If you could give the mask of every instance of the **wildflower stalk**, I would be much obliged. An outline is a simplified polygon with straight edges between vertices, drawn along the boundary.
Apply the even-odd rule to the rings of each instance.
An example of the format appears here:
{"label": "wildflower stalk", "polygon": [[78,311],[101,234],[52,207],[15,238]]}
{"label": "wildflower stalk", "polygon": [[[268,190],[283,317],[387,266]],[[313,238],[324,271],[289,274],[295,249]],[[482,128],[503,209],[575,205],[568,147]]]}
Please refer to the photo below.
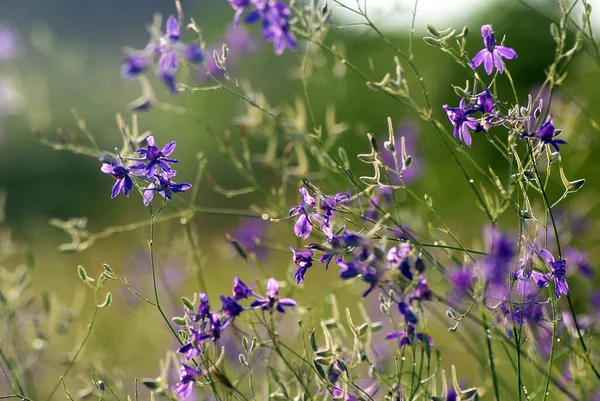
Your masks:
{"label": "wildflower stalk", "polygon": [[[528,146],[531,156],[532,163],[534,168],[535,175],[542,193],[546,208],[553,226],[559,259],[562,259],[562,255],[559,236],[555,220],[553,215],[551,206],[549,202],[538,171],[536,162],[531,143],[527,141]],[[583,337],[571,299],[570,295],[566,295],[570,311],[576,330],[578,338],[584,353],[584,358],[594,373],[597,379],[600,380],[600,373],[593,363],[588,352],[588,348]],[[552,319],[556,321],[556,316]]]}
{"label": "wildflower stalk", "polygon": [[156,307],[160,314],[172,333],[180,344],[183,345],[181,338],[177,334],[171,325],[162,308],[160,303],[157,284],[156,275],[154,252],[154,221],[155,217],[153,213],[153,202],[150,202],[148,205],[150,216],[150,232],[149,249],[150,255],[151,269],[153,284],[153,288],[155,300]]}
{"label": "wildflower stalk", "polygon": [[[0,368],[2,371],[4,376],[11,387],[13,392],[23,394],[24,392],[19,380],[18,374],[9,359],[4,352],[0,345],[0,356],[6,365],[8,370],[11,374],[12,378],[15,382],[15,384],[10,379],[6,372],[1,362],[0,364]],[[15,387],[16,383],[16,389]]]}
{"label": "wildflower stalk", "polygon": [[487,319],[485,315],[482,310],[482,320],[487,349],[488,356],[493,385],[495,397],[496,401],[501,401],[500,396],[497,376],[495,366],[493,351],[491,340],[491,335],[489,327],[487,323]]}
{"label": "wildflower stalk", "polygon": [[54,386],[47,397],[46,396],[45,401],[50,401],[60,386],[62,382],[67,376],[71,370],[89,338],[95,323],[98,311],[101,308],[98,303],[98,293],[101,282],[100,278],[95,285],[94,290],[94,310],[92,316],[88,325],[86,333],[82,341],[78,347],[74,355],[70,360],[67,366],[63,372],[58,382]]}

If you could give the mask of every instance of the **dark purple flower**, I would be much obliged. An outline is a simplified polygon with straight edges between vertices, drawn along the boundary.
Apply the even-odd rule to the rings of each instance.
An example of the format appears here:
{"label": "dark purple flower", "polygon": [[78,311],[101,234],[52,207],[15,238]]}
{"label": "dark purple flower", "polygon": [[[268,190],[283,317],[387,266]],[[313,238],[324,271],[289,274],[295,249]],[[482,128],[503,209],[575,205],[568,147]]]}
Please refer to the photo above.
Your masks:
{"label": "dark purple flower", "polygon": [[261,21],[263,35],[264,39],[273,43],[277,55],[281,55],[287,47],[293,51],[296,47],[296,38],[292,31],[290,22],[291,12],[290,8],[284,3],[280,1],[268,0],[228,0],[230,4],[235,11],[234,24],[239,24],[242,14],[247,11],[245,22],[250,24]]}
{"label": "dark purple flower", "polygon": [[155,176],[155,181],[146,187],[143,200],[145,205],[148,206],[153,201],[155,192],[159,193],[166,201],[171,199],[173,193],[179,193],[184,192],[192,187],[191,184],[185,183],[176,183],[170,180],[174,175],[175,171],[171,169],[170,173],[164,172]]}
{"label": "dark purple flower", "polygon": [[174,386],[173,390],[178,399],[184,400],[188,398],[191,394],[195,380],[199,376],[201,372],[188,366],[183,364],[180,369],[179,373],[180,377],[180,381]]}
{"label": "dark purple flower", "polygon": [[452,123],[454,127],[453,134],[454,137],[459,139],[459,143],[464,143],[470,147],[472,142],[471,135],[469,130],[478,131],[482,129],[477,119],[468,116],[478,110],[466,105],[464,99],[461,99],[458,108],[452,108],[447,105],[442,106],[446,112],[449,119]]}
{"label": "dark purple flower", "polygon": [[199,337],[199,341],[204,341],[209,339],[214,342],[220,338],[222,329],[223,329],[221,322],[221,315],[217,312],[213,312],[209,315],[208,330],[202,333]]}
{"label": "dark purple flower", "polygon": [[244,308],[238,304],[235,298],[222,295],[220,297],[222,304],[222,311],[225,316],[229,322],[233,322],[233,320],[243,312]]}
{"label": "dark purple flower", "polygon": [[290,298],[284,298],[280,299],[278,295],[279,293],[279,285],[276,279],[270,277],[267,283],[267,298],[260,298],[256,301],[251,304],[251,308],[260,308],[264,310],[271,310],[274,308],[281,313],[285,313],[284,307],[297,307],[297,302]]}
{"label": "dark purple flower", "polygon": [[145,50],[141,50],[130,49],[126,50],[121,69],[121,74],[124,79],[133,79],[142,74],[145,73],[153,61],[153,52],[154,50],[152,45],[148,45]]}
{"label": "dark purple flower", "polygon": [[409,324],[415,324],[419,321],[418,320],[417,316],[413,313],[408,304],[403,301],[402,301],[398,303],[398,308],[400,312],[404,317]]}
{"label": "dark purple flower", "polygon": [[186,44],[180,41],[181,27],[183,21],[171,15],[166,22],[166,34],[161,37],[154,50],[161,54],[158,63],[158,76],[166,84],[168,89],[173,93],[177,93],[177,88],[175,82],[175,75],[179,68],[179,59],[182,58],[193,64],[198,64],[204,61],[204,54],[200,45],[197,43]]}
{"label": "dark purple flower", "polygon": [[205,319],[209,317],[210,313],[210,309],[208,297],[207,293],[203,292],[198,294],[199,303],[198,310],[196,314],[188,312],[187,314],[193,322],[197,322]]}
{"label": "dark purple flower", "polygon": [[388,340],[394,339],[398,339],[398,345],[401,349],[404,345],[408,345],[412,344],[410,338],[405,331],[393,331],[389,333],[384,337]]}
{"label": "dark purple flower", "polygon": [[485,48],[479,51],[473,58],[471,64],[473,68],[478,68],[483,62],[485,70],[488,75],[492,74],[494,67],[502,74],[504,71],[504,63],[502,58],[509,59],[513,59],[517,57],[516,52],[510,48],[496,45],[495,35],[491,25],[483,25],[481,28],[481,32]]}
{"label": "dark purple flower", "polygon": [[[137,150],[136,153],[142,155],[144,159],[133,159],[139,161],[148,162],[148,164],[144,166],[144,173],[146,177],[151,178],[155,177],[159,166],[163,172],[170,172],[171,170],[169,163],[178,163],[178,160],[169,158],[167,156],[171,155],[175,149],[176,145],[176,141],[171,141],[161,149],[157,147],[153,136],[151,135],[146,138],[147,144],[147,148]],[[138,163],[135,167],[137,169],[141,169],[142,165]]]}
{"label": "dark purple flower", "polygon": [[234,277],[234,284],[232,290],[235,300],[245,299],[253,295],[254,295],[252,290],[256,283],[254,282],[248,286],[243,282],[239,278],[236,274]]}
{"label": "dark purple flower", "polygon": [[325,212],[324,217],[323,215],[325,224],[329,226],[330,221],[334,214],[334,210],[339,206],[349,201],[350,197],[344,193],[338,193],[333,196],[323,196],[320,202],[321,209]]}
{"label": "dark purple flower", "polygon": [[427,300],[428,301],[433,299],[433,293],[429,286],[425,277],[421,276],[418,278],[418,282],[410,299],[410,302],[417,301],[423,301]]}
{"label": "dark purple flower", "polygon": [[543,249],[540,253],[540,256],[550,265],[551,275],[554,279],[555,285],[555,289],[556,297],[559,298],[563,295],[569,296],[569,288],[566,279],[566,260],[561,259],[556,261],[553,255],[547,250]]}
{"label": "dark purple flower", "polygon": [[121,164],[114,160],[110,164],[104,163],[101,168],[101,171],[105,173],[113,176],[117,179],[112,189],[111,198],[113,199],[122,191],[127,198],[133,187],[133,182],[129,174],[129,169],[125,167]]}
{"label": "dark purple flower", "polygon": [[296,50],[296,39],[291,27],[290,22],[291,10],[287,5],[279,1],[269,1],[263,12],[263,19],[262,26],[264,39],[273,43],[276,55],[282,55],[286,48],[292,50]]}
{"label": "dark purple flower", "polygon": [[481,93],[476,95],[476,101],[477,109],[483,113],[486,114],[494,112],[495,106],[495,102],[490,92],[488,87]]}
{"label": "dark purple flower", "polygon": [[185,355],[187,361],[191,360],[195,358],[199,358],[202,354],[203,351],[201,342],[202,340],[200,333],[192,328],[190,328],[190,341],[179,349],[177,352]]}
{"label": "dark purple flower", "polygon": [[290,217],[294,217],[299,216],[294,226],[294,232],[296,236],[303,239],[307,239],[310,235],[312,231],[312,226],[309,217],[319,221],[323,218],[314,211],[315,205],[315,200],[308,192],[306,188],[300,188],[299,191],[302,197],[301,203],[297,206],[291,209],[289,213]]}
{"label": "dark purple flower", "polygon": [[290,244],[289,248],[293,254],[293,261],[298,267],[295,272],[293,276],[296,280],[298,284],[302,283],[307,270],[312,266],[312,262],[313,252],[311,249],[299,249],[293,248]]}
{"label": "dark purple flower", "polygon": [[541,127],[536,133],[530,134],[524,134],[524,136],[535,137],[542,141],[544,144],[551,145],[559,153],[559,145],[563,144],[567,144],[564,140],[556,139],[557,132],[553,124],[553,119],[551,115],[546,122]]}

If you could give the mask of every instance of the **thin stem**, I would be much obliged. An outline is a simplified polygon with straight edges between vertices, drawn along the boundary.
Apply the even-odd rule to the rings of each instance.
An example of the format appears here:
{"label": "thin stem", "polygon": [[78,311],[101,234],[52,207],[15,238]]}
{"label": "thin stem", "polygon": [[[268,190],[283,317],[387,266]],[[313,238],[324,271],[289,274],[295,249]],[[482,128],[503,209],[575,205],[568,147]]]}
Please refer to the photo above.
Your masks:
{"label": "thin stem", "polygon": [[61,380],[56,383],[50,393],[45,399],[45,401],[51,400],[55,393],[74,365],[84,346],[89,338],[93,328],[96,318],[98,311],[100,308],[98,305],[98,299],[99,281],[94,290],[94,311],[83,340],[80,344],[74,356],[70,359],[69,363],[61,376]]}

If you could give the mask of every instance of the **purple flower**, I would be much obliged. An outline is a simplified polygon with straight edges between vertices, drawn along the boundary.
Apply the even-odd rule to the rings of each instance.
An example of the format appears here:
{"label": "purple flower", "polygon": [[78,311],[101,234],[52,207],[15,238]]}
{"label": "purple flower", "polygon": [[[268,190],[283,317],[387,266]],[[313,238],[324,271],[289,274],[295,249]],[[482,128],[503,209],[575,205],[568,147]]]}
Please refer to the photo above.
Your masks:
{"label": "purple flower", "polygon": [[483,62],[485,70],[488,75],[492,74],[494,67],[502,74],[504,71],[504,63],[502,58],[509,59],[513,59],[517,57],[517,53],[511,48],[496,45],[495,35],[491,25],[483,25],[481,28],[481,32],[485,48],[479,51],[473,58],[470,65],[474,68],[479,67]]}
{"label": "purple flower", "polygon": [[485,234],[486,243],[491,243],[489,254],[485,258],[482,262],[486,277],[491,285],[504,292],[504,288],[506,283],[506,278],[510,270],[511,264],[516,255],[516,243],[515,239],[495,228],[487,228]]}
{"label": "purple flower", "polygon": [[448,277],[450,283],[451,289],[450,295],[453,300],[457,302],[461,300],[468,295],[470,289],[476,281],[476,278],[472,270],[468,269],[460,269],[456,268],[449,272]]}
{"label": "purple flower", "polygon": [[324,223],[328,226],[330,225],[330,221],[334,214],[335,209],[339,206],[349,201],[350,197],[344,193],[338,193],[333,196],[323,196],[320,202],[321,209],[325,212],[324,216]]}
{"label": "purple flower", "polygon": [[161,55],[158,62],[158,76],[166,84],[168,89],[173,93],[177,93],[175,81],[175,75],[179,67],[179,59],[182,58],[193,64],[198,64],[204,61],[204,54],[201,47],[198,43],[185,44],[180,41],[181,27],[183,21],[171,15],[167,20],[165,28],[166,34],[161,37],[155,49]]}
{"label": "purple flower", "polygon": [[566,275],[566,260],[561,259],[556,261],[553,255],[547,250],[543,249],[540,253],[541,258],[548,263],[551,271],[551,275],[554,279],[555,285],[555,289],[556,297],[559,298],[563,295],[569,296],[569,288],[565,277]]}
{"label": "purple flower", "polygon": [[133,187],[133,182],[129,174],[129,170],[121,164],[114,160],[109,164],[105,163],[101,166],[101,171],[105,173],[113,176],[117,179],[112,189],[111,198],[113,199],[122,191],[127,198]]}
{"label": "purple flower", "polygon": [[199,301],[198,312],[195,314],[188,312],[188,315],[193,322],[197,322],[205,319],[209,317],[210,313],[210,309],[208,297],[207,293],[201,292],[198,297]]}
{"label": "purple flower", "polygon": [[262,26],[264,39],[268,41],[273,42],[276,55],[282,55],[286,48],[292,50],[296,50],[296,38],[292,31],[290,23],[291,10],[287,5],[279,1],[269,1],[266,6],[263,12],[263,21]]}
{"label": "purple flower", "polygon": [[281,55],[287,47],[293,51],[296,47],[296,38],[292,31],[290,22],[291,12],[290,7],[280,1],[268,0],[228,0],[230,4],[235,11],[234,23],[238,25],[242,15],[245,11],[249,11],[244,21],[249,24],[261,21],[263,37],[264,39],[273,43],[276,55]]}
{"label": "purple flower", "polygon": [[478,110],[466,105],[464,99],[461,99],[458,108],[452,108],[447,105],[442,106],[446,112],[449,119],[452,123],[454,127],[453,134],[454,137],[459,139],[459,143],[464,143],[470,147],[472,142],[471,136],[469,130],[478,131],[482,129],[477,119],[468,116]]}
{"label": "purple flower", "polygon": [[532,292],[532,288],[529,285],[529,281],[533,280],[535,284],[534,290],[542,288],[547,285],[547,279],[545,275],[537,271],[533,270],[533,252],[529,253],[529,246],[527,249],[525,258],[520,260],[521,269],[518,270],[515,274],[515,280],[517,280],[517,293],[520,295],[528,295]]}
{"label": "purple flower", "polygon": [[195,380],[199,376],[201,372],[188,366],[183,364],[180,369],[179,373],[180,377],[180,382],[174,386],[173,390],[178,398],[184,400],[188,398],[191,394]]}
{"label": "purple flower", "polygon": [[144,50],[127,49],[124,56],[121,68],[121,76],[125,79],[131,80],[144,73],[145,73],[153,61],[153,54],[154,48],[150,43]]}
{"label": "purple flower", "polygon": [[289,248],[293,254],[293,259],[294,263],[298,266],[293,276],[296,280],[298,284],[302,283],[307,270],[312,266],[312,262],[313,252],[311,249],[299,249],[293,248],[290,244]]}
{"label": "purple flower", "polygon": [[251,304],[251,308],[260,308],[264,310],[271,310],[274,308],[281,313],[285,313],[284,307],[297,307],[297,302],[290,298],[284,298],[280,299],[278,295],[279,293],[279,285],[276,279],[270,277],[267,283],[267,298],[260,298],[256,301]]}
{"label": "purple flower", "polygon": [[296,236],[303,239],[307,239],[310,235],[312,231],[312,226],[309,217],[321,222],[322,219],[320,215],[314,211],[315,205],[315,200],[308,192],[306,188],[300,188],[299,191],[302,197],[301,203],[297,206],[291,209],[289,212],[290,217],[294,217],[299,216],[294,226],[294,232]]}
{"label": "purple flower", "polygon": [[239,316],[243,312],[244,308],[240,306],[237,302],[235,298],[225,296],[221,294],[222,310],[223,314],[226,316],[228,323],[233,322],[237,316]]}
{"label": "purple flower", "polygon": [[553,124],[553,119],[551,115],[546,122],[540,128],[537,132],[530,134],[525,134],[523,136],[536,137],[540,140],[545,144],[550,145],[559,153],[559,144],[567,144],[564,140],[556,139],[557,132]]}
{"label": "purple flower", "polygon": [[160,167],[163,172],[170,172],[171,170],[169,163],[178,163],[178,160],[169,158],[167,156],[171,155],[175,149],[176,145],[176,141],[171,141],[161,149],[157,147],[153,136],[151,135],[146,138],[147,144],[147,148],[137,150],[136,153],[140,154],[144,159],[132,159],[135,160],[147,161],[149,163],[143,167],[141,163],[135,164],[135,169],[141,169],[143,168],[145,176],[152,179],[157,173],[157,168]]}
{"label": "purple flower", "polygon": [[234,284],[232,290],[235,300],[245,299],[253,295],[254,295],[252,290],[256,283],[254,282],[248,286],[243,282],[239,278],[236,274],[234,277]]}
{"label": "purple flower", "polygon": [[199,337],[199,342],[209,339],[214,342],[220,338],[222,329],[223,329],[221,322],[221,315],[217,312],[212,312],[209,316],[209,320],[208,331],[202,333]]}
{"label": "purple flower", "polygon": [[407,303],[403,301],[400,302],[398,302],[398,308],[400,312],[404,317],[408,324],[415,324],[419,321],[417,317],[412,311]]}
{"label": "purple flower", "polygon": [[487,86],[483,92],[476,95],[476,101],[477,109],[483,113],[486,114],[494,112],[495,106],[495,102]]}
{"label": "purple flower", "polygon": [[393,331],[386,335],[385,339],[389,340],[394,339],[398,339],[398,345],[401,349],[404,345],[410,345],[411,343],[410,337],[409,337],[405,331]]}
{"label": "purple flower", "polygon": [[200,333],[192,328],[190,328],[190,342],[182,346],[178,351],[178,353],[184,354],[187,361],[191,360],[195,358],[199,358],[202,354],[202,350],[203,351],[201,342],[202,340]]}
{"label": "purple flower", "polygon": [[182,183],[178,184],[170,180],[175,175],[175,171],[172,170],[168,173],[164,172],[161,174],[155,176],[156,180],[152,183],[144,190],[149,193],[144,194],[144,205],[148,206],[153,201],[155,192],[159,193],[164,198],[167,200],[171,199],[173,193],[179,193],[184,192],[192,187],[189,183]]}
{"label": "purple flower", "polygon": [[433,293],[429,286],[425,277],[421,276],[418,278],[418,282],[410,299],[410,302],[417,301],[432,300],[433,296]]}

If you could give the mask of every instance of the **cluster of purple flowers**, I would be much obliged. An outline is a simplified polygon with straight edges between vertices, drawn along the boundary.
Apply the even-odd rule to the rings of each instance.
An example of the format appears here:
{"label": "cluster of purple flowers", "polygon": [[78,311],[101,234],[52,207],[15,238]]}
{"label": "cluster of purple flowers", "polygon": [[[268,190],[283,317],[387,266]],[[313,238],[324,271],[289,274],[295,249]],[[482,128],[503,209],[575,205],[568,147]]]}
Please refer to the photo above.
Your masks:
{"label": "cluster of purple flowers", "polygon": [[296,38],[294,34],[290,23],[291,13],[290,7],[281,1],[271,0],[227,0],[235,11],[234,23],[238,26],[243,14],[246,14],[244,20],[246,23],[251,24],[259,22],[262,26],[262,33],[264,39],[273,43],[276,55],[281,55],[286,49],[295,50],[297,45]]}
{"label": "cluster of purple flowers", "polygon": [[[202,358],[206,342],[215,342],[219,340],[224,330],[234,323],[235,319],[245,311],[256,309],[284,313],[286,307],[296,307],[297,303],[292,298],[279,298],[279,285],[276,279],[272,278],[268,279],[266,287],[266,297],[258,296],[254,291],[255,281],[248,286],[235,275],[232,290],[232,296],[220,295],[221,309],[217,311],[211,310],[207,293],[199,293],[197,311],[190,310],[186,307],[187,324],[186,325],[188,342],[177,351],[184,356],[186,361],[189,361]],[[194,368],[183,362],[180,371],[180,381],[175,385],[173,390],[179,399],[186,399],[191,394],[194,383],[198,377],[205,375],[206,371],[201,364]],[[240,301],[254,299],[246,309],[240,303]]]}
{"label": "cluster of purple flowers", "polygon": [[185,43],[181,40],[181,30],[183,23],[183,17],[181,13],[178,17],[171,15],[166,21],[164,34],[159,28],[152,32],[152,37],[144,50],[127,49],[121,69],[121,75],[126,79],[132,79],[146,72],[154,62],[156,53],[160,55],[157,65],[157,75],[172,93],[177,93],[176,74],[179,69],[181,60],[194,64],[198,64],[204,62],[204,53],[199,42]]}
{"label": "cluster of purple flowers", "polygon": [[400,346],[410,344],[414,339],[432,341],[422,333],[416,333],[417,317],[411,305],[423,301],[432,300],[433,294],[424,275],[424,263],[417,251],[408,241],[403,241],[386,251],[374,241],[360,234],[349,231],[344,228],[334,232],[332,218],[340,205],[344,205],[352,200],[348,195],[341,193],[331,196],[322,196],[319,213],[316,207],[316,200],[311,196],[306,188],[300,188],[302,202],[290,210],[290,217],[297,217],[294,229],[296,236],[305,239],[311,234],[313,227],[317,228],[326,236],[323,244],[310,243],[307,249],[297,249],[290,246],[293,262],[298,266],[293,276],[299,285],[304,279],[307,269],[311,267],[316,251],[323,253],[319,260],[327,269],[333,260],[340,268],[339,274],[343,281],[358,277],[370,286],[363,292],[363,297],[367,296],[377,287],[384,292],[391,289],[401,300],[395,300],[399,310],[405,321],[406,331],[394,331],[388,335],[387,339],[398,339]]}
{"label": "cluster of purple flowers", "polygon": [[[491,127],[501,125],[505,123],[522,121],[521,137],[535,139],[542,143],[553,147],[558,153],[560,144],[566,144],[566,142],[555,138],[559,133],[554,126],[552,116],[548,116],[547,120],[540,124],[536,116],[540,112],[544,99],[540,99],[537,113],[531,113],[527,118],[503,116],[496,108],[496,102],[487,88],[481,93],[476,95],[468,102],[463,98],[455,108],[444,105],[443,107],[454,128],[453,133],[454,137],[458,139],[460,144],[465,144],[470,147],[472,143],[471,132],[482,132]],[[513,59],[518,56],[513,49],[502,46],[496,45],[495,35],[490,25],[483,25],[481,31],[485,48],[478,52],[472,60],[471,64],[474,69],[483,63],[489,76],[495,68],[502,74],[505,67],[502,59]],[[472,116],[478,112],[482,113],[480,119]]]}
{"label": "cluster of purple flowers", "polygon": [[[153,200],[156,192],[167,200],[171,199],[173,193],[181,193],[191,188],[191,185],[187,183],[177,183],[171,180],[176,175],[176,171],[171,168],[170,164],[178,163],[178,160],[169,157],[175,149],[176,145],[175,141],[170,142],[161,149],[155,143],[153,136],[147,136],[147,147],[136,151],[142,158],[112,159],[110,163],[104,163],[101,168],[101,171],[116,178],[116,181],[112,189],[111,198],[115,198],[121,191],[127,197],[132,190],[134,185],[133,176],[149,184],[145,187],[139,187],[142,193],[144,205],[149,205]],[[127,161],[134,162],[127,166]]]}

